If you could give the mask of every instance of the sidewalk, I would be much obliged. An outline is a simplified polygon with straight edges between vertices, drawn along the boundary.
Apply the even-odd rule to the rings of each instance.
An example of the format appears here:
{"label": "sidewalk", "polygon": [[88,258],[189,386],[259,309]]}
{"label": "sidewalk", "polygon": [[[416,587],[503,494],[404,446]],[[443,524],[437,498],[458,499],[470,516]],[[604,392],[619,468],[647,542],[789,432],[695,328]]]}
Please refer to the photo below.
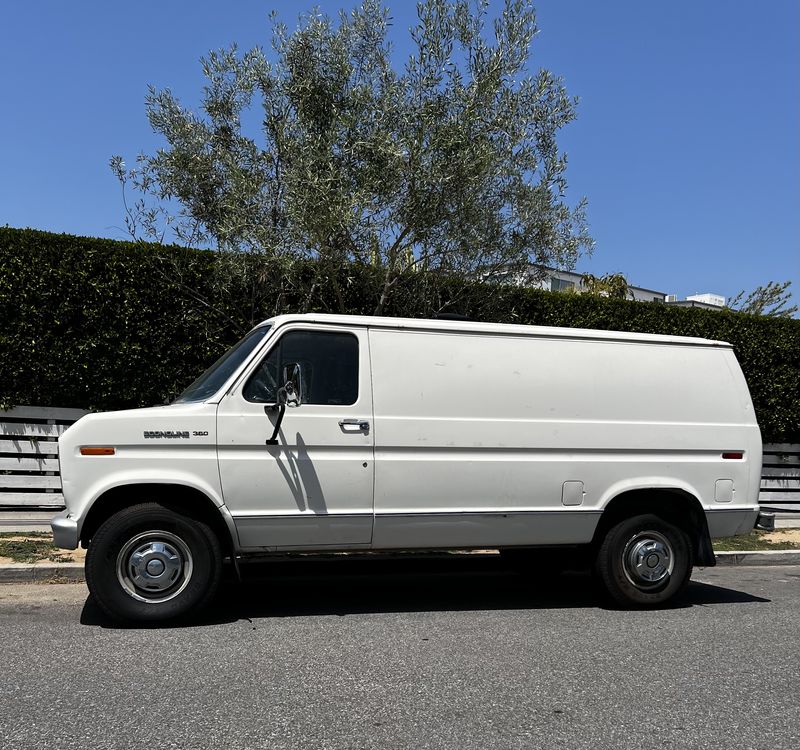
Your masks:
{"label": "sidewalk", "polygon": [[800,528],[800,513],[776,513],[775,524],[776,529],[796,528]]}
{"label": "sidewalk", "polygon": [[0,532],[17,532],[21,533],[40,532],[50,532],[50,520],[57,514],[52,511],[7,511],[0,511]]}

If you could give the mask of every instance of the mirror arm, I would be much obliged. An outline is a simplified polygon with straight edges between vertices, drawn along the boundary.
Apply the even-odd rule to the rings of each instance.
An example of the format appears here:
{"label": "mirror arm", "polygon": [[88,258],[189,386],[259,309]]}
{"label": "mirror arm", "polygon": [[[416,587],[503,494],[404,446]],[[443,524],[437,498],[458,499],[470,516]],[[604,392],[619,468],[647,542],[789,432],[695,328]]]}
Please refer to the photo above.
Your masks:
{"label": "mirror arm", "polygon": [[283,403],[276,406],[265,406],[265,411],[273,411],[276,407],[278,410],[278,415],[272,436],[266,440],[266,445],[278,445],[277,437],[285,414],[286,407]]}
{"label": "mirror arm", "polygon": [[[266,440],[266,445],[271,446],[278,445],[278,436],[286,410],[287,406],[299,406],[301,402],[300,389],[295,390],[295,386],[292,381],[288,381],[284,386],[278,389],[277,394],[277,403],[274,405],[265,405],[264,410],[266,414],[272,411],[278,410],[278,415],[272,436]],[[299,379],[299,367],[296,367]]]}

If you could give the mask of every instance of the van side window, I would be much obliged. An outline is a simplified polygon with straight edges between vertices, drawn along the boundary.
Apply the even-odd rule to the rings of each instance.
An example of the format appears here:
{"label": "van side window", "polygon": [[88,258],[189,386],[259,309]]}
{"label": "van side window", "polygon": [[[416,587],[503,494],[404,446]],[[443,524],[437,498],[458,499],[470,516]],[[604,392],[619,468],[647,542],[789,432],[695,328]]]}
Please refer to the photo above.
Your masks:
{"label": "van side window", "polygon": [[288,363],[299,364],[303,383],[302,403],[325,405],[353,405],[358,397],[358,341],[356,337],[346,333],[301,331],[290,331],[283,336],[264,359],[244,386],[243,395],[246,400],[259,403],[275,403],[277,399],[276,393],[279,386],[279,373],[283,373]]}

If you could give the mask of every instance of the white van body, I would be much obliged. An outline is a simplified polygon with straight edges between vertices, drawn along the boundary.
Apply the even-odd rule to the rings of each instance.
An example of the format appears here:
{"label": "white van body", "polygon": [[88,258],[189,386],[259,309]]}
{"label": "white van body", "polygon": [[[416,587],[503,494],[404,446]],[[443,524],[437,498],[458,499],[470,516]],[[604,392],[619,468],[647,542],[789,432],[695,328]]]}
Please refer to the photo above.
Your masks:
{"label": "white van body", "polygon": [[[323,550],[561,546],[592,544],[604,513],[615,503],[673,498],[698,516],[695,561],[713,565],[706,539],[749,532],[757,519],[762,441],[747,386],[730,344],[702,339],[587,330],[465,322],[310,314],[274,317],[256,329],[257,342],[219,387],[199,400],[167,406],[88,415],[66,431],[59,442],[65,511],[52,522],[56,544],[69,548],[91,542],[92,534],[110,513],[148,493],[182,492],[215,509],[232,555]],[[276,445],[266,445],[278,417],[278,409],[246,390],[279,342],[291,333],[302,335],[285,341],[316,341],[321,333],[346,335],[320,340],[345,343],[352,367],[334,377],[354,380],[327,402],[286,409]],[[327,377],[322,366],[304,365],[312,391]],[[112,448],[106,455],[81,455],[87,447]],[[334,348],[325,363],[337,368]]]}

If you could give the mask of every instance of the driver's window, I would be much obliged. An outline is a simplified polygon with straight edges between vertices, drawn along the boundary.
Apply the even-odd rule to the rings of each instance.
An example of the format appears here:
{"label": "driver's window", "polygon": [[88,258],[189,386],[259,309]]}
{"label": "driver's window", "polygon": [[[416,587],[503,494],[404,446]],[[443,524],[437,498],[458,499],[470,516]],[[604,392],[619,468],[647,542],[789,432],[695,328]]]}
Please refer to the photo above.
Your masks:
{"label": "driver's window", "polygon": [[358,397],[358,339],[351,334],[344,333],[309,331],[290,331],[283,336],[264,359],[244,386],[243,395],[246,400],[259,403],[276,403],[278,388],[283,385],[284,373],[288,365],[299,365],[303,383],[302,404],[350,405],[355,403]]}

